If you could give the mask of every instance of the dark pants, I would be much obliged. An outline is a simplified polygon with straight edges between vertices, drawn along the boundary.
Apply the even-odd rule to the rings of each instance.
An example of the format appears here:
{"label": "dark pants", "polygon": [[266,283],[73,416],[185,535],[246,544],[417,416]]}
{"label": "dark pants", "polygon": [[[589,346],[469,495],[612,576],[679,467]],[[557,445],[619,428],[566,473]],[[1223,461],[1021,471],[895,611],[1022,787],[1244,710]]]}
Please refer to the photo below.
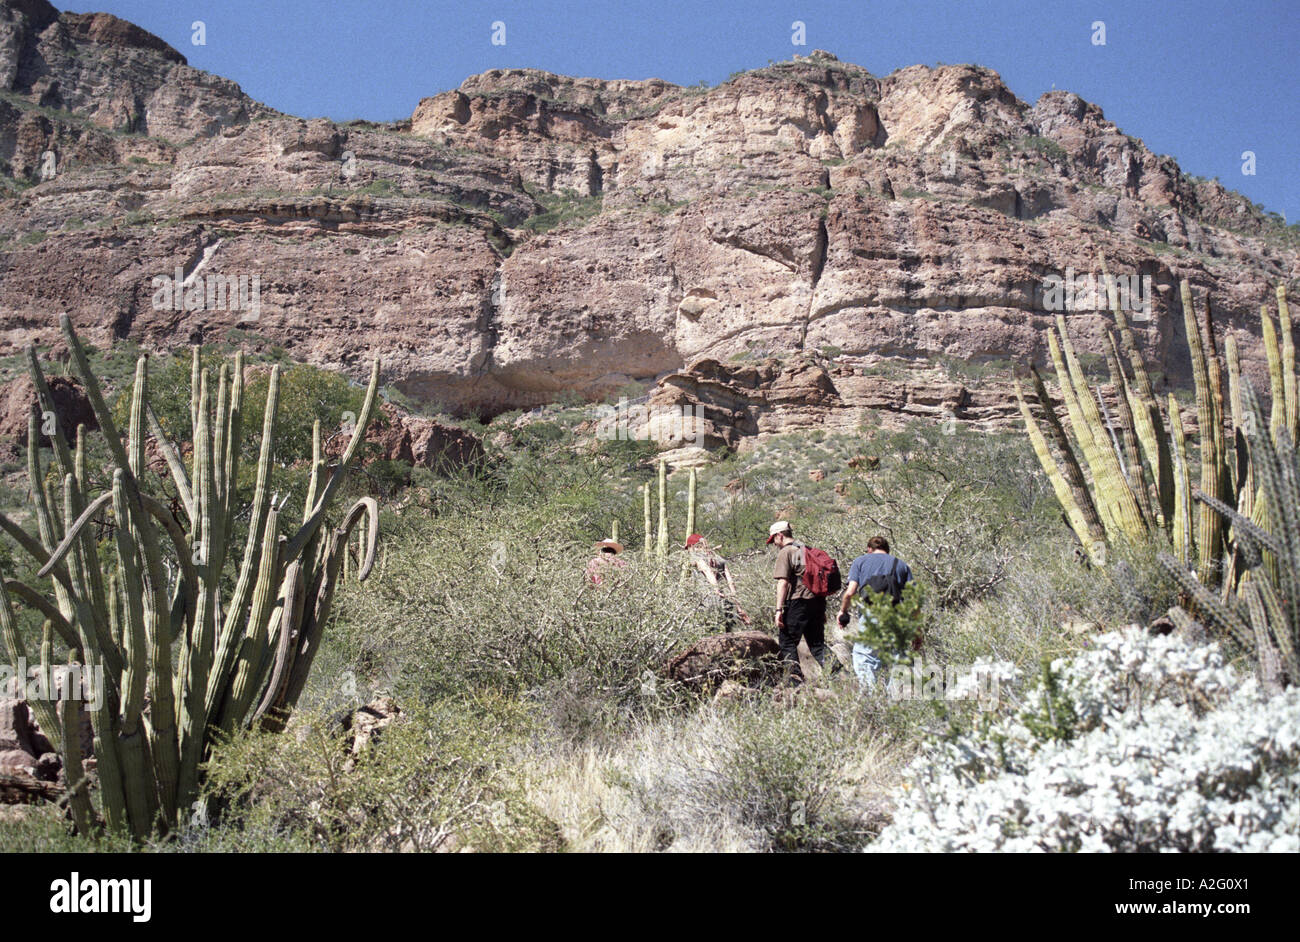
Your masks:
{"label": "dark pants", "polygon": [[806,639],[811,654],[819,664],[823,663],[825,652],[825,634],[826,602],[824,598],[789,600],[784,611],[784,624],[779,631],[780,657],[790,663],[790,675],[802,679],[803,675],[799,663],[797,647],[801,638]]}

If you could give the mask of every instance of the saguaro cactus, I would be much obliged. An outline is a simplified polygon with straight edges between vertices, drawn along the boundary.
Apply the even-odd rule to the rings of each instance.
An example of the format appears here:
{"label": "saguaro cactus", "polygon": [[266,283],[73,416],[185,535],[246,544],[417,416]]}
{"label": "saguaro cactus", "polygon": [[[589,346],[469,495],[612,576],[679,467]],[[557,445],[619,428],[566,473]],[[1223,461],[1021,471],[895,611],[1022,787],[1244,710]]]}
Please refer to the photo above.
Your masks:
{"label": "saguaro cactus", "polygon": [[[0,635],[14,660],[25,655],[10,606],[14,596],[40,613],[83,669],[103,667],[105,689],[101,707],[91,713],[102,816],[107,826],[141,836],[173,826],[197,795],[202,761],[214,735],[257,723],[268,729],[281,728],[300,697],[328,618],[349,534],[365,520],[365,554],[356,574],[364,580],[374,564],[379,510],[373,498],[358,499],[333,529],[324,522],[375,412],[380,361],[373,364],[365,401],[340,462],[327,474],[318,422],[314,431],[310,483],[300,525],[288,536],[280,535],[281,508],[272,506],[272,458],[279,398],[279,368],[270,373],[253,500],[246,508],[237,501],[244,390],[242,355],[213,379],[194,353],[190,412],[193,435],[193,466],[189,472],[148,404],[148,357],[138,360],[124,442],[68,317],[60,320],[71,356],[105,439],[113,465],[111,487],[92,499],[85,469],[84,430],[79,429],[75,457],[59,434],[51,436],[62,489],[61,506],[46,489],[37,434],[29,435],[29,472],[39,533],[35,537],[1,514],[0,527],[36,560],[45,587],[0,581]],[[168,468],[186,521],[178,521],[165,503],[145,491],[146,443],[150,432]],[[114,523],[110,561],[104,569],[90,523],[110,511]],[[226,567],[234,520],[248,514],[248,533],[237,568]],[[54,402],[32,348],[26,354],[42,410],[55,411]],[[59,747],[72,776],[78,744],[63,736]],[[48,704],[34,704],[41,726],[56,731]],[[91,828],[94,818],[84,806],[74,815],[78,828]],[[42,663],[52,663],[53,643],[42,644]],[[83,797],[74,790],[74,812]]]}

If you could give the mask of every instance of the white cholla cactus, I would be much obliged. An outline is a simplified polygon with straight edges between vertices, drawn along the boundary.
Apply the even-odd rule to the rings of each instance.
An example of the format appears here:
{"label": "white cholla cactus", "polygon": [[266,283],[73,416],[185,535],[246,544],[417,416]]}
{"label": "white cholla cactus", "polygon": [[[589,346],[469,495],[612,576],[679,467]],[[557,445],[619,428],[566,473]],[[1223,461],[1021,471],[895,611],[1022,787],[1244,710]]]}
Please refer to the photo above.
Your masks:
{"label": "white cholla cactus", "polygon": [[1228,666],[1217,644],[1197,645],[1175,636],[1152,636],[1138,628],[1098,636],[1089,650],[1052,664],[1056,691],[1029,690],[1019,710],[981,730],[941,744],[912,764],[892,821],[868,851],[1300,851],[1300,691],[1293,687],[1272,697]]}

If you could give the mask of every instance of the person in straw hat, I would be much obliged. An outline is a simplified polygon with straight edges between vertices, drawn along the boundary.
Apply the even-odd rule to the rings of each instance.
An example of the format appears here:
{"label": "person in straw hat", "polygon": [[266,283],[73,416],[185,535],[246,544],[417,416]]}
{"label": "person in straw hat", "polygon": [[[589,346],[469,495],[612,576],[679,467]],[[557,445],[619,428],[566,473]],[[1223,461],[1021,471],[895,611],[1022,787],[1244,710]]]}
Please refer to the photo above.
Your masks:
{"label": "person in straw hat", "polygon": [[593,585],[601,585],[611,569],[617,569],[626,568],[627,562],[619,557],[624,548],[622,544],[611,538],[593,543],[593,548],[597,550],[597,554],[588,563],[586,569],[586,576]]}

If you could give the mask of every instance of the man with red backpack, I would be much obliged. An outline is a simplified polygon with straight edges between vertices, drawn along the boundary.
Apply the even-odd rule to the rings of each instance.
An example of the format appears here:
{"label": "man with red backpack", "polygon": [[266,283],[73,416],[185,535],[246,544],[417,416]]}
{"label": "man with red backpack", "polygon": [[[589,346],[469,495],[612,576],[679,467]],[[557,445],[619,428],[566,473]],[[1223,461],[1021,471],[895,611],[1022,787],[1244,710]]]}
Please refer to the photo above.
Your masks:
{"label": "man with red backpack", "polygon": [[820,664],[825,660],[825,639],[826,597],[840,590],[840,575],[836,561],[823,551],[805,545],[794,538],[792,527],[788,521],[779,521],[770,527],[767,543],[777,545],[777,555],[773,574],[776,581],[776,622],[780,647],[780,656],[790,664],[790,675],[802,681],[803,677],[798,658],[798,645],[801,638],[806,639],[813,658]]}

